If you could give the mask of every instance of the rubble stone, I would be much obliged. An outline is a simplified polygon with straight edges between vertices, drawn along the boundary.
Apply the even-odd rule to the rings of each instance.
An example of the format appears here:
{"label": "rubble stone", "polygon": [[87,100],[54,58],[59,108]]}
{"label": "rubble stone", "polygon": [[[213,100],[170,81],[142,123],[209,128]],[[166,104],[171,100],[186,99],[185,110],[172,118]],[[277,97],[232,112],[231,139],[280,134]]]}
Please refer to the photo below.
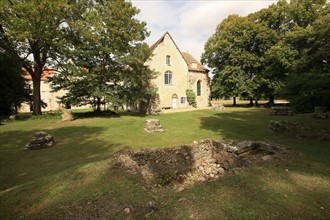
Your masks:
{"label": "rubble stone", "polygon": [[[148,185],[172,186],[183,185],[187,185],[195,183],[218,178],[228,173],[233,174],[240,171],[254,162],[263,162],[274,158],[275,155],[285,152],[287,148],[278,144],[262,141],[247,141],[241,142],[234,146],[232,142],[221,140],[204,140],[200,141],[196,141],[191,144],[171,148],[159,149],[152,149],[133,151],[121,151],[116,154],[117,161],[124,167],[134,172],[139,174],[144,178]],[[275,158],[281,158],[279,156]]]}
{"label": "rubble stone", "polygon": [[62,122],[69,121],[75,120],[74,119],[74,118],[71,110],[67,109],[63,111],[62,116]]}
{"label": "rubble stone", "polygon": [[26,144],[26,150],[36,150],[40,149],[53,147],[55,143],[55,141],[53,137],[53,135],[49,134],[48,133],[43,131],[39,131],[34,134],[34,136],[29,143]]}
{"label": "rubble stone", "polygon": [[145,125],[144,129],[147,133],[160,132],[164,132],[164,129],[163,129],[159,119],[149,119],[145,121]]}

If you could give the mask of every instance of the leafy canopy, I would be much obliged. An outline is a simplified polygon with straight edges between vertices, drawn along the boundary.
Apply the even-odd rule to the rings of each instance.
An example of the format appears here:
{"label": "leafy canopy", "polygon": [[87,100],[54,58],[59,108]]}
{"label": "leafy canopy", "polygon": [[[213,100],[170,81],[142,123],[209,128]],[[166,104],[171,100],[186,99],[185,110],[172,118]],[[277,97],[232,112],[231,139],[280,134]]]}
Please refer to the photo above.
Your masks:
{"label": "leafy canopy", "polygon": [[135,15],[140,11],[137,8],[133,7],[130,2],[120,0],[116,1],[94,1],[82,11],[82,13],[69,24],[68,33],[71,45],[65,55],[61,58],[64,62],[60,66],[61,70],[59,74],[55,75],[52,80],[54,90],[59,90],[64,89],[69,92],[62,98],[62,102],[73,104],[92,104],[99,112],[101,103],[120,104],[127,100],[139,102],[148,102],[149,98],[154,95],[154,90],[149,83],[150,79],[154,77],[155,73],[144,66],[144,62],[149,58],[151,53],[148,46],[142,42],[149,34],[146,29],[146,24],[135,19]]}
{"label": "leafy canopy", "polygon": [[[205,52],[202,56],[202,62],[206,64],[213,69],[214,76],[212,80],[212,94],[214,98],[224,98],[239,96],[257,100],[263,97],[269,97],[271,103],[276,95],[282,95],[289,99],[295,108],[301,110],[311,110],[311,106],[308,102],[314,105],[321,105],[330,106],[324,97],[329,94],[322,84],[329,81],[329,53],[330,17],[329,4],[324,0],[293,0],[289,2],[282,0],[275,4],[243,18],[233,14],[219,24],[214,34],[208,40],[205,45]],[[313,81],[303,86],[296,86],[303,84],[306,79]]]}

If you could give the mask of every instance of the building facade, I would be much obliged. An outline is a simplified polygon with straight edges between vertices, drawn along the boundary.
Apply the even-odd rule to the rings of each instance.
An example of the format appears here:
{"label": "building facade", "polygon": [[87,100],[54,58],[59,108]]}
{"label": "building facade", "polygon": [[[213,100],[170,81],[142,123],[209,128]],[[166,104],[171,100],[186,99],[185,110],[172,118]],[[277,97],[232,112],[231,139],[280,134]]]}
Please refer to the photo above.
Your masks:
{"label": "building facade", "polygon": [[209,106],[210,88],[210,80],[208,74],[208,70],[195,59],[189,53],[181,52],[172,38],[170,34],[167,31],[159,40],[150,47],[152,51],[152,58],[145,64],[159,73],[158,77],[151,82],[158,88],[158,92],[160,104],[160,108],[165,109],[170,108],[172,109],[191,108],[187,101],[186,90],[193,90],[196,95],[196,99],[197,107],[205,107]]}

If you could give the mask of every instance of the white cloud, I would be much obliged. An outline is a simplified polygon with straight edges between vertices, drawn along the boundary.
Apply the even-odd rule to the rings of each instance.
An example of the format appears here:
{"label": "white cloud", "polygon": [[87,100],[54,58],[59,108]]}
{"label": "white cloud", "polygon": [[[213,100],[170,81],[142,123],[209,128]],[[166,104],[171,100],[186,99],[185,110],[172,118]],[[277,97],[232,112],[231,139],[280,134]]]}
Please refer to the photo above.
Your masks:
{"label": "white cloud", "polygon": [[132,4],[141,10],[140,14],[136,17],[139,19],[147,22],[148,28],[152,35],[147,40],[147,44],[152,44],[167,31],[171,34],[181,51],[189,51],[195,58],[199,59],[204,49],[204,45],[206,41],[215,31],[216,27],[220,22],[231,14],[238,14],[242,16],[245,16],[251,13],[267,7],[277,1],[265,0],[253,0],[232,1],[216,0],[211,1],[209,0],[204,1],[200,0],[175,1],[138,0],[133,0]]}

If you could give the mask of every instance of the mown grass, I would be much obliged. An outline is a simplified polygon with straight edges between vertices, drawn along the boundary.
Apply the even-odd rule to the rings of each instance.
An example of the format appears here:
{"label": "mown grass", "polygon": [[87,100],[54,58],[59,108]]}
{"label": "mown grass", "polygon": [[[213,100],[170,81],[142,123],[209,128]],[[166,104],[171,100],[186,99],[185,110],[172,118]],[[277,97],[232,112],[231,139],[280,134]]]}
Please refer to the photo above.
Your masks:
{"label": "mown grass", "polygon": [[[8,122],[0,128],[0,202],[0,219],[15,219],[20,216],[29,219],[44,218],[48,219],[69,218],[99,218],[121,219],[128,217],[123,211],[125,207],[131,207],[130,217],[134,219],[146,218],[146,214],[155,219],[330,219],[330,142],[295,137],[288,134],[275,134],[268,131],[269,120],[289,120],[319,130],[330,132],[330,124],[328,120],[315,120],[309,114],[295,115],[291,117],[268,115],[268,110],[248,108],[228,108],[220,112],[204,110],[152,116],[160,119],[165,131],[164,133],[148,134],[143,131],[144,121],[151,116],[147,117],[124,113],[117,117],[82,118],[71,122],[59,123],[61,117],[57,114],[39,119],[32,118],[14,122]],[[178,193],[172,189],[153,191],[147,189],[138,177],[113,167],[115,151],[126,149],[161,148],[185,144],[207,138],[213,139],[220,138],[231,139],[237,142],[243,140],[268,140],[285,145],[297,152],[295,157],[288,160],[270,162],[262,166],[253,166],[236,175],[224,177],[215,181],[202,183]],[[55,147],[37,151],[24,151],[24,147],[35,131],[45,130],[54,135],[56,142]],[[151,211],[147,204],[153,200],[157,205]]]}

